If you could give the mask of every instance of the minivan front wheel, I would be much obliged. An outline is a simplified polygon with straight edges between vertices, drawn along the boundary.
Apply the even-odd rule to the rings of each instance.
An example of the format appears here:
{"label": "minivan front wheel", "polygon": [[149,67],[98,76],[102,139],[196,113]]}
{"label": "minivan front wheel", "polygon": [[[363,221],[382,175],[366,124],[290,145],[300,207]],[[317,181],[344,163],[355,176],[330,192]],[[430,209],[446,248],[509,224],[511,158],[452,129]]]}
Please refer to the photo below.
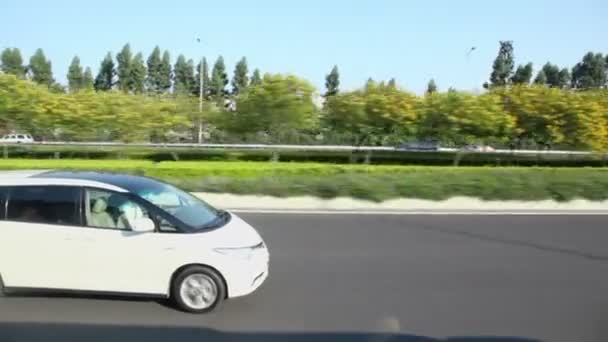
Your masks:
{"label": "minivan front wheel", "polygon": [[226,290],[223,282],[219,274],[213,270],[209,268],[201,266],[193,266],[185,269],[178,274],[174,279],[172,286],[172,297],[179,308],[187,312],[196,313],[203,313],[211,311],[220,305],[226,295]]}

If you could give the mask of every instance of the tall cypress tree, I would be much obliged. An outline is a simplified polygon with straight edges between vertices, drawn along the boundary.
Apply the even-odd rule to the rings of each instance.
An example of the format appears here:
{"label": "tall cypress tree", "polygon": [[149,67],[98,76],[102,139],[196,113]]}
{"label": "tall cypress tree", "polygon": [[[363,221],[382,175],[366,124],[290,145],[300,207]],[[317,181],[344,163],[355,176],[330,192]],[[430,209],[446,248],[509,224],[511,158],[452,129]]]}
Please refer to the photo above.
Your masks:
{"label": "tall cypress tree", "polygon": [[193,61],[191,60],[186,61],[186,59],[183,55],[179,55],[174,66],[174,90],[176,94],[184,95],[192,92],[195,84],[194,77],[194,68]]}
{"label": "tall cypress tree", "polygon": [[547,83],[547,77],[544,70],[541,69],[538,73],[534,81],[534,84],[539,85],[546,85]]}
{"label": "tall cypress tree", "polygon": [[160,47],[156,46],[148,58],[148,76],[146,81],[149,91],[157,92],[160,91],[160,72],[162,61],[160,53]]}
{"label": "tall cypress tree", "polygon": [[150,55],[147,60],[147,78],[146,82],[149,91],[156,92],[160,92],[160,72],[162,60],[161,59],[161,52],[160,47],[156,46]]}
{"label": "tall cypress tree", "polygon": [[67,78],[69,91],[73,93],[78,92],[83,86],[83,81],[84,77],[82,68],[80,64],[80,60],[78,56],[75,56],[72,60],[68,70]]}
{"label": "tall cypress tree", "polygon": [[83,75],[83,89],[90,90],[94,89],[94,82],[92,72],[90,68],[91,67],[86,67],[85,71]]}
{"label": "tall cypress tree", "polygon": [[165,51],[163,54],[159,71],[159,90],[162,92],[167,92],[171,89],[172,81],[171,83],[172,77],[172,70],[171,66],[170,55],[168,51]]}
{"label": "tall cypress tree", "polygon": [[251,78],[250,85],[253,86],[258,85],[262,83],[262,79],[261,75],[260,70],[256,68],[253,73]]}
{"label": "tall cypress tree", "polygon": [[325,97],[329,97],[338,94],[339,90],[339,86],[340,84],[338,67],[334,66],[331,71],[327,76],[326,74],[326,79],[325,83],[326,89]]}
{"label": "tall cypress tree", "polygon": [[131,91],[130,86],[133,82],[131,80],[132,71],[131,70],[132,62],[133,58],[130,46],[131,45],[127,43],[120,52],[116,55],[117,62],[118,88],[124,92]]}
{"label": "tall cypress tree", "polygon": [[248,67],[246,58],[242,56],[242,59],[236,64],[232,81],[232,94],[237,95],[242,92],[246,89],[249,83],[248,76]]}
{"label": "tall cypress tree", "polygon": [[388,83],[388,85],[387,83],[388,88],[392,88],[393,89],[397,88],[397,83],[395,78],[391,78]]}
{"label": "tall cypress tree", "polygon": [[139,94],[144,93],[145,89],[146,69],[142,53],[140,52],[133,58],[131,63],[129,81],[130,83],[128,89],[133,92]]}
{"label": "tall cypress tree", "polygon": [[54,80],[53,78],[51,61],[46,58],[42,49],[38,48],[34,55],[30,58],[29,69],[31,76],[32,81],[49,87],[53,84]]}
{"label": "tall cypress tree", "polygon": [[570,72],[568,68],[563,68],[559,73],[559,85],[558,83],[559,88],[568,88],[570,84],[571,77]]}
{"label": "tall cypress tree", "polygon": [[495,60],[493,66],[493,70],[490,77],[490,86],[504,86],[508,85],[511,78],[513,72],[514,66],[513,43],[510,41],[501,41],[498,55]]}
{"label": "tall cypress tree", "polygon": [[228,79],[224,62],[223,57],[219,56],[214,65],[212,72],[210,90],[210,95],[216,98],[217,101],[219,101],[225,96],[226,92],[225,88],[228,83]]}
{"label": "tall cypress tree", "polygon": [[26,69],[23,64],[23,60],[19,49],[15,48],[6,48],[0,56],[0,63],[1,61],[0,69],[5,73],[14,75],[21,79],[25,78]]}
{"label": "tall cypress tree", "polygon": [[428,82],[427,87],[426,94],[430,94],[429,95],[437,92],[437,87],[436,83],[434,79],[432,79]]}
{"label": "tall cypress tree", "polygon": [[95,91],[104,91],[111,90],[114,85],[114,77],[116,74],[115,66],[112,55],[109,51],[105,57],[102,61],[97,75],[95,79],[94,85]]}

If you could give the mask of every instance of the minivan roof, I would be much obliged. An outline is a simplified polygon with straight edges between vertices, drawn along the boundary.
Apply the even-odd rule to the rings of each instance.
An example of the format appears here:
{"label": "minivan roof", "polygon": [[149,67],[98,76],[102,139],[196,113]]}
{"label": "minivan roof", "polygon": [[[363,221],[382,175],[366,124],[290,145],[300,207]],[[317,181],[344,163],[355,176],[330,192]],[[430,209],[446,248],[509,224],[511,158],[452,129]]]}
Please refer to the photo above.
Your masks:
{"label": "minivan roof", "polygon": [[[42,170],[11,170],[9,171],[0,171],[0,185],[5,186],[32,185],[63,185],[82,186],[95,187],[120,192],[127,192],[127,189],[111,182],[105,182],[100,179],[95,179],[84,176],[90,172],[70,172]],[[94,171],[90,174],[97,174]],[[127,176],[125,175],[116,175],[119,176]]]}
{"label": "minivan roof", "polygon": [[107,184],[124,189],[131,192],[136,192],[143,188],[148,188],[152,189],[165,185],[151,178],[134,175],[107,172],[85,171],[63,171],[57,170],[55,171],[49,171],[32,176],[38,178],[48,178],[63,179],[82,180],[98,182]]}

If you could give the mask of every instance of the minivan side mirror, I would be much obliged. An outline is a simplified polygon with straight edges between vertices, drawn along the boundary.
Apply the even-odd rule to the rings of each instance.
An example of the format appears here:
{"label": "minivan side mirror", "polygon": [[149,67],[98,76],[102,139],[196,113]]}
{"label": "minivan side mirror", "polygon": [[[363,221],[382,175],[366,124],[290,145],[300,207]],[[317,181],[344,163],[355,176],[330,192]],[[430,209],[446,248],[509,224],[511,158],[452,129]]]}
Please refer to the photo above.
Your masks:
{"label": "minivan side mirror", "polygon": [[139,233],[143,233],[154,232],[155,228],[155,223],[149,218],[137,218],[131,227],[133,231]]}

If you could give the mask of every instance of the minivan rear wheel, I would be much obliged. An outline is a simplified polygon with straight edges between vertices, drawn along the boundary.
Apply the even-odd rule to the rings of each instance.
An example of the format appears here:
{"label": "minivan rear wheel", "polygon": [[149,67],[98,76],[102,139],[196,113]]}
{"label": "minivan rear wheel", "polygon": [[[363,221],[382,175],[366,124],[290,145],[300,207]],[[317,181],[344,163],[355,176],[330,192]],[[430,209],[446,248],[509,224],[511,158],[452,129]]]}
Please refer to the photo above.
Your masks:
{"label": "minivan rear wheel", "polygon": [[175,303],[181,310],[192,313],[203,313],[211,311],[217,308],[222,302],[226,296],[226,289],[220,275],[212,269],[202,266],[191,266],[181,271],[174,279],[171,290],[171,297]]}

